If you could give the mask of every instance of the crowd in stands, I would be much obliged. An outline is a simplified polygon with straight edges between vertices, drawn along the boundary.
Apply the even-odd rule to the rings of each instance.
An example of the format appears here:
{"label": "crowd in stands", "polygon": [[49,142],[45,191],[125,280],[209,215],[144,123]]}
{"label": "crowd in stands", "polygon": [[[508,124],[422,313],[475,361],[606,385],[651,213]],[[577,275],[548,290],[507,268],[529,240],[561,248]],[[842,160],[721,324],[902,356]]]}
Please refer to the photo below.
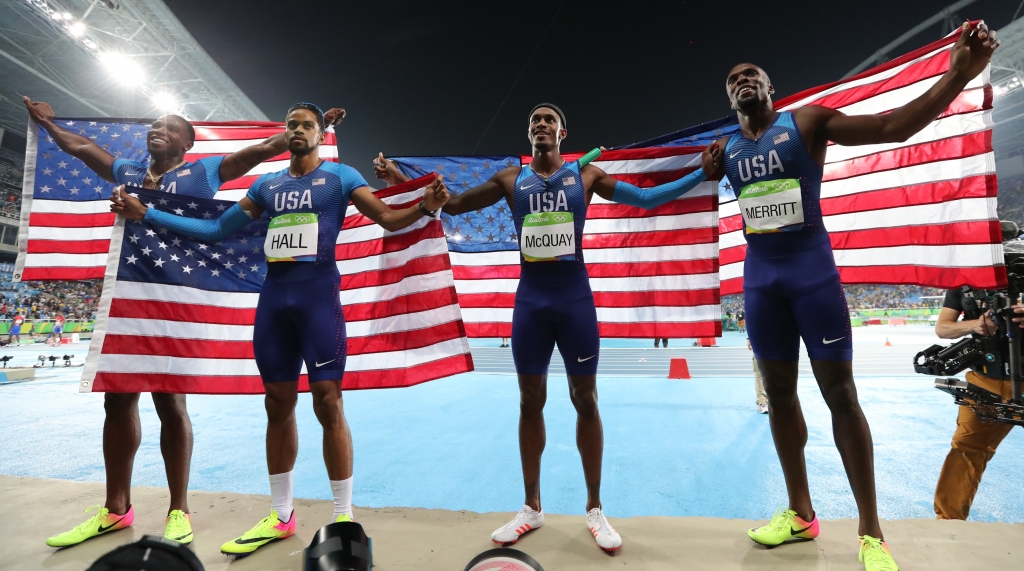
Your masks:
{"label": "crowd in stands", "polygon": [[[924,300],[922,296],[943,296],[946,290],[941,289],[906,285],[849,285],[844,287],[847,304],[853,314],[858,310],[875,309],[902,309],[936,307],[936,300]],[[743,309],[743,294],[722,296],[721,303],[723,316],[730,315],[737,316]]]}
{"label": "crowd in stands", "polygon": [[20,217],[21,205],[21,195],[22,175],[23,167],[7,157],[0,156],[0,215],[16,218]]}
{"label": "crowd in stands", "polygon": [[13,283],[12,278],[13,265],[0,263],[0,319],[8,320],[20,313],[30,320],[45,320],[54,319],[58,314],[62,314],[70,321],[95,319],[101,291],[102,280],[31,282]]}
{"label": "crowd in stands", "polygon": [[1024,228],[1024,176],[1017,176],[1015,177],[1008,177],[999,181],[999,190],[997,210],[999,219],[1012,221],[1017,223],[1020,227]]}

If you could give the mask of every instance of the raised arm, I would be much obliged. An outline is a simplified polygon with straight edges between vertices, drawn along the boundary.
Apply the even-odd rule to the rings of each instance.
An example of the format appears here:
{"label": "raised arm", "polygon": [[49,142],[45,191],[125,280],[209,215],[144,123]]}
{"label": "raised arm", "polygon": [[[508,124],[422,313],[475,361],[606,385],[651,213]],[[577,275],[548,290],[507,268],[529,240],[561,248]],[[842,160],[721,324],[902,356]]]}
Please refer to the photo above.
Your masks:
{"label": "raised arm", "polygon": [[[219,169],[219,174],[221,181],[229,181],[243,176],[259,164],[284,153],[288,150],[288,143],[283,132],[268,138],[259,144],[250,146],[224,157]],[[325,125],[334,125],[339,124],[346,114],[345,110],[340,108],[332,108],[325,113]]]}
{"label": "raised arm", "polygon": [[689,191],[707,179],[702,169],[697,170],[674,181],[648,188],[643,188],[615,179],[596,166],[589,165],[584,168],[584,180],[591,178],[590,187],[591,191],[605,199],[611,201],[647,209],[652,209],[675,199]]}
{"label": "raised arm", "polygon": [[397,231],[410,225],[424,216],[436,216],[436,211],[445,205],[449,198],[448,192],[440,176],[424,189],[423,200],[415,206],[402,209],[393,209],[375,196],[368,186],[361,186],[353,191],[351,197],[352,202],[359,212],[388,231]]}
{"label": "raised arm", "polygon": [[830,141],[847,146],[905,141],[936,119],[962,91],[971,80],[983,71],[1000,42],[996,38],[996,33],[982,23],[972,30],[966,21],[961,30],[961,35],[951,50],[949,70],[925,93],[903,106],[885,114],[848,116],[838,111],[818,106],[810,106],[797,110],[795,114],[800,122],[808,120],[817,125],[815,143],[823,145]]}
{"label": "raised arm", "polygon": [[187,236],[209,242],[217,242],[232,234],[262,215],[263,209],[255,203],[247,196],[234,205],[217,218],[209,220],[184,217],[149,208],[137,198],[123,191],[124,187],[119,185],[111,197],[111,211],[133,220],[144,220]]}
{"label": "raised arm", "polygon": [[487,181],[481,185],[470,189],[460,194],[452,196],[444,207],[443,212],[450,215],[458,215],[463,213],[488,207],[493,205],[510,195],[519,171],[519,167],[508,167],[496,173]]}
{"label": "raised arm", "polygon": [[109,182],[114,182],[113,167],[115,157],[91,140],[80,135],[72,133],[58,126],[54,121],[54,113],[51,107],[45,102],[33,102],[28,96],[23,96],[23,100],[32,119],[47,131],[61,150],[83,161],[85,165],[103,179]]}

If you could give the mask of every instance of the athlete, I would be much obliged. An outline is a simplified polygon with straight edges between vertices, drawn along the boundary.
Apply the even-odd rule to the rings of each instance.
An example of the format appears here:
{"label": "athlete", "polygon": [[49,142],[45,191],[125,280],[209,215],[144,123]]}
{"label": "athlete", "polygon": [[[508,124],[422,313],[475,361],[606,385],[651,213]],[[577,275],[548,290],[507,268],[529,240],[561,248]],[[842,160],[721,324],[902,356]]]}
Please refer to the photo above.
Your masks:
{"label": "athlete", "polygon": [[882,536],[877,514],[872,439],[858,400],[852,373],[852,342],[848,309],[822,216],[819,196],[828,141],[847,146],[903,142],[933,121],[961,92],[967,83],[983,70],[999,43],[983,23],[973,30],[965,23],[951,52],[950,68],[926,93],[887,114],[852,116],[821,106],[806,106],[791,112],[775,112],[771,96],[775,91],[765,71],[749,62],[737,65],[727,74],[726,90],[742,131],[719,140],[705,151],[702,164],[710,179],[719,179],[724,175],[741,187],[739,198],[748,243],[744,271],[745,306],[749,338],[767,389],[771,430],[786,480],[790,506],[778,510],[768,525],[748,531],[752,540],[771,547],[795,539],[812,539],[819,534],[818,520],[811,504],[803,452],[808,434],[797,394],[799,338],[803,338],[816,380],[832,415],[833,432],[859,509],[859,557],[869,571],[898,569]]}
{"label": "athlete", "polygon": [[[164,115],[152,123],[146,139],[150,165],[115,157],[87,137],[67,131],[55,122],[53,109],[45,102],[34,102],[24,96],[24,102],[32,119],[46,130],[61,150],[79,159],[101,179],[121,185],[127,184],[179,194],[207,198],[212,198],[223,182],[241,177],[258,164],[286,151],[287,143],[282,133],[226,156],[204,158],[191,162],[185,160],[185,155],[194,145],[196,131],[188,121],[178,115]],[[73,529],[47,539],[47,546],[68,547],[102,534],[129,527],[134,519],[130,488],[134,457],[141,442],[141,423],[138,410],[139,393],[108,393],[104,395],[105,419],[103,433],[103,446],[107,483],[106,499],[95,515]],[[163,537],[182,543],[190,543],[193,537],[187,500],[187,493],[193,436],[184,394],[152,393],[154,405],[161,422],[161,446],[170,493],[170,504]],[[338,121],[345,116],[344,110],[336,109],[331,112],[331,121]]]}
{"label": "athlete", "polygon": [[65,322],[65,318],[63,314],[58,314],[55,319],[54,327],[51,332],[51,337],[54,338],[57,344],[60,344],[62,340],[62,335]]}
{"label": "athlete", "polygon": [[352,521],[352,441],[342,406],[341,383],[346,363],[346,339],[344,318],[339,300],[340,277],[335,258],[335,244],[350,200],[363,215],[391,232],[406,227],[425,216],[433,217],[449,196],[440,178],[430,185],[418,205],[400,210],[392,209],[377,198],[358,172],[349,166],[322,161],[316,152],[324,137],[324,117],[319,108],[310,103],[298,103],[286,114],[286,135],[291,155],[290,168],[259,177],[242,200],[215,220],[189,219],[146,208],[139,200],[123,193],[112,197],[112,210],[135,220],[142,219],[201,240],[215,243],[268,212],[271,220],[264,248],[269,267],[257,306],[253,337],[254,356],[264,383],[268,421],[266,446],[272,499],[271,514],[241,536],[222,545],[222,553],[244,557],[267,543],[292,536],[297,528],[292,502],[292,472],[299,448],[295,414],[298,380],[303,361],[306,365],[314,411],[323,428],[323,451],[335,504],[334,521]]}
{"label": "athlete", "polygon": [[24,324],[25,319],[24,315],[20,312],[13,318],[9,334],[9,344],[14,345],[20,345],[21,329],[23,322]]}
{"label": "athlete", "polygon": [[[526,504],[509,523],[492,533],[492,541],[501,544],[514,544],[521,535],[544,524],[540,493],[540,462],[546,439],[543,412],[547,390],[547,375],[554,347],[558,347],[564,361],[573,405],[577,412],[577,445],[582,458],[587,490],[587,523],[599,547],[607,551],[617,551],[622,545],[621,537],[606,520],[600,498],[603,445],[603,429],[597,402],[596,375],[599,356],[599,338],[596,309],[581,246],[587,210],[594,194],[608,200],[650,209],[675,199],[706,179],[701,169],[666,185],[643,189],[612,178],[596,166],[566,161],[560,156],[560,143],[567,135],[565,115],[556,105],[542,102],[531,110],[528,121],[528,136],[532,146],[533,161],[527,167],[509,167],[495,174],[488,182],[451,198],[442,210],[451,216],[488,207],[504,199],[511,209],[520,243],[521,273],[513,310],[512,351],[521,391],[519,435]],[[407,178],[381,154],[375,161],[375,174],[391,184]]]}

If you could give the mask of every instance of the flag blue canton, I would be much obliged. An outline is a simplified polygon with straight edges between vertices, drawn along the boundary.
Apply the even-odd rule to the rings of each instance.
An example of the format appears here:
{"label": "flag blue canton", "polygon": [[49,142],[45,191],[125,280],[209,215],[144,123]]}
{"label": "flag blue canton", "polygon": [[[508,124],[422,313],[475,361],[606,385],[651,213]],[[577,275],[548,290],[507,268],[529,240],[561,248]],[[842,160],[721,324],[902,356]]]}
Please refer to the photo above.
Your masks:
{"label": "flag blue canton", "polygon": [[[457,252],[477,252],[518,250],[518,242],[511,212],[507,203],[503,200],[493,206],[455,216],[442,214],[441,219],[450,250]],[[434,172],[444,176],[444,181],[451,194],[456,195],[484,183],[499,171],[509,167],[520,167],[519,156],[450,156],[446,157],[404,157],[392,159],[406,175],[415,178]]]}
{"label": "flag blue canton", "polygon": [[[34,198],[53,200],[89,201],[109,199],[115,185],[100,178],[80,160],[62,151],[43,128],[39,126],[35,178]],[[116,158],[122,158],[147,163],[149,156],[146,141],[146,134],[150,127],[148,123],[121,123],[68,119],[55,119],[55,123],[66,130],[89,138]]]}
{"label": "flag blue canton", "polygon": [[708,146],[722,137],[730,135],[740,131],[739,125],[735,116],[730,116],[691,127],[644,141],[620,147],[614,149],[661,147],[696,146]]}
{"label": "flag blue canton", "polygon": [[[122,242],[117,280],[145,282],[191,287],[212,291],[243,292],[259,292],[266,275],[266,263],[263,247],[269,219],[265,216],[218,243],[207,243],[152,225],[145,221],[126,221]],[[149,207],[189,218],[215,219],[232,206],[234,202],[183,196],[129,186],[128,191]]]}

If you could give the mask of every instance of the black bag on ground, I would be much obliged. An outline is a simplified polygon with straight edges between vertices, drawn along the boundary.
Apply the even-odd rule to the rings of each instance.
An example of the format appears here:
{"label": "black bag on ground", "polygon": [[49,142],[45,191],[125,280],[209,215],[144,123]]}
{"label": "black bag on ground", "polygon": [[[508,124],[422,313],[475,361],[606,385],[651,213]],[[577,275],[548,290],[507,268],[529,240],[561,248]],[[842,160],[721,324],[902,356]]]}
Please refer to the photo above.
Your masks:
{"label": "black bag on ground", "polygon": [[186,546],[160,537],[145,535],[142,539],[134,543],[121,546],[100,557],[87,571],[205,571],[204,567],[196,555]]}

